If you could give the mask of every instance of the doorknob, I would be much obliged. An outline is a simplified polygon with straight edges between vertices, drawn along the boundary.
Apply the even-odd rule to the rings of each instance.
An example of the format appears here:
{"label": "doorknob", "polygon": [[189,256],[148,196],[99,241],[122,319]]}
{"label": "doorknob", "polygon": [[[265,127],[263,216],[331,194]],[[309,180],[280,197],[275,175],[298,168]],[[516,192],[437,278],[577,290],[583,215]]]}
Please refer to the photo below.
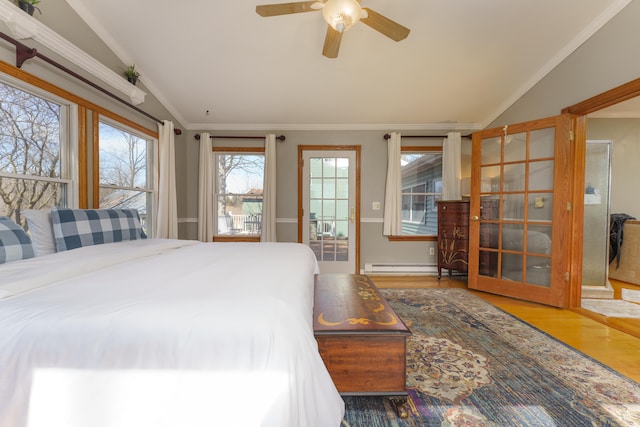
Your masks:
{"label": "doorknob", "polygon": [[350,219],[351,223],[354,223],[355,217],[355,208],[352,207],[351,210],[350,215]]}
{"label": "doorknob", "polygon": [[476,221],[480,220],[478,219],[480,218],[476,215],[473,215],[471,218],[471,220]]}

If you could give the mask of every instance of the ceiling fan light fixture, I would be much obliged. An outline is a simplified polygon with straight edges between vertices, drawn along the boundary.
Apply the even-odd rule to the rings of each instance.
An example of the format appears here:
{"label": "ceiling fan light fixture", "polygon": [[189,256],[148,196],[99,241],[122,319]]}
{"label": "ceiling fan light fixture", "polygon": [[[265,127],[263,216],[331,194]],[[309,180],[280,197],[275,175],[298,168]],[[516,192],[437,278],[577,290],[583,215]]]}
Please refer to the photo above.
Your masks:
{"label": "ceiling fan light fixture", "polygon": [[328,0],[322,9],[323,16],[327,23],[334,29],[340,33],[342,33],[358,22],[360,20],[362,13],[361,7],[357,0]]}

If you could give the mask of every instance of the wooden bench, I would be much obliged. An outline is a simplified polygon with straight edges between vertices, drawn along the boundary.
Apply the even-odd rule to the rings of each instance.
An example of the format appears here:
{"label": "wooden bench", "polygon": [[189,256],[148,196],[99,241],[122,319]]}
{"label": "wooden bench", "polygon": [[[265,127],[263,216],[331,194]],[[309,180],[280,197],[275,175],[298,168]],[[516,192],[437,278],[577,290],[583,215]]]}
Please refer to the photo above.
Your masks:
{"label": "wooden bench", "polygon": [[368,277],[363,275],[337,274],[322,274],[315,277],[314,331],[321,356],[339,392],[343,395],[372,395],[391,396],[400,417],[408,416],[406,406],[406,337],[411,334],[406,326],[393,310]]}

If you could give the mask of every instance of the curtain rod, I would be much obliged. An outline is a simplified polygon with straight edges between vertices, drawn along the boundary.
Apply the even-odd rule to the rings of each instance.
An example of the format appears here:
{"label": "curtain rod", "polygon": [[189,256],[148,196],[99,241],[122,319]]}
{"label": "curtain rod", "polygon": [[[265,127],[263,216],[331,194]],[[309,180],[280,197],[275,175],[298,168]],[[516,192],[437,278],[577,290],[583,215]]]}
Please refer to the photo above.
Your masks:
{"label": "curtain rod", "polygon": [[[257,140],[266,138],[263,136],[226,136],[210,135],[210,139],[252,139]],[[279,142],[284,142],[287,138],[283,135],[279,135],[275,137],[275,139],[281,141]],[[201,138],[200,134],[197,134],[193,137],[197,140],[200,140]]]}
{"label": "curtain rod", "polygon": [[[401,135],[402,140],[403,139],[408,138],[447,138],[447,135]],[[391,134],[385,134],[383,139],[387,140],[391,138]],[[461,135],[462,138],[467,138],[471,139],[472,135],[468,134],[469,135]]]}
{"label": "curtain rod", "polygon": [[[37,57],[77,79],[87,84],[95,89],[112,98],[143,115],[163,125],[164,125],[163,121],[153,116],[134,105],[110,92],[82,76],[42,54],[37,52],[36,48],[31,48],[14,39],[2,32],[0,32],[0,38],[1,38],[13,44],[16,49],[16,67],[21,68],[25,61],[32,58]],[[175,135],[181,135],[182,129],[174,128]]]}

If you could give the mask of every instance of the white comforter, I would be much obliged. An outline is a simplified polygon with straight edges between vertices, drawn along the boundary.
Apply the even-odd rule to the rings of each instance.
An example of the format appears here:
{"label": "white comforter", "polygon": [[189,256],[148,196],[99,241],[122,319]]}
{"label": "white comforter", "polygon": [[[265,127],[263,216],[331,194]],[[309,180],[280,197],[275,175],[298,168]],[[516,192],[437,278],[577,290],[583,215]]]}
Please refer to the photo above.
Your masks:
{"label": "white comforter", "polygon": [[260,426],[286,427],[339,426],[345,407],[331,380],[318,353],[312,329],[313,281],[316,265],[312,252],[302,245],[282,243],[205,243],[152,239],[87,247],[0,266],[0,348],[0,427],[63,427]]}

